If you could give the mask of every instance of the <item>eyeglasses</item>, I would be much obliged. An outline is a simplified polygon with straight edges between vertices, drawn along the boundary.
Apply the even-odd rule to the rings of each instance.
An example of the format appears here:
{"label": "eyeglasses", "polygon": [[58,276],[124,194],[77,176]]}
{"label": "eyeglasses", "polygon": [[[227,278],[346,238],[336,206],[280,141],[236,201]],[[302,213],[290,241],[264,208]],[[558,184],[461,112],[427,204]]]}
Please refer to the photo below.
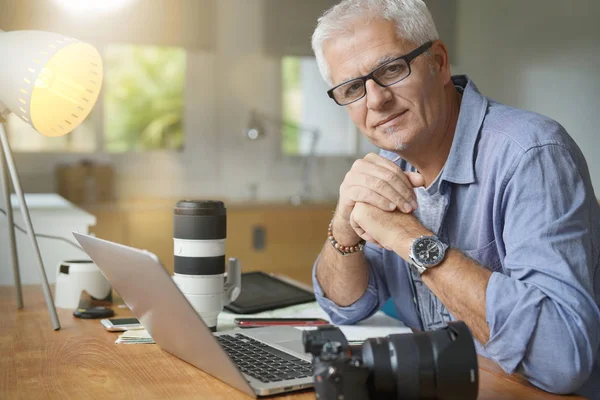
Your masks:
{"label": "eyeglasses", "polygon": [[408,54],[387,62],[377,68],[367,75],[347,81],[327,91],[328,95],[340,106],[344,106],[359,100],[366,95],[366,82],[371,79],[382,87],[388,87],[397,83],[407,78],[411,72],[410,63],[417,57],[423,53],[432,46],[433,42],[430,41],[422,45]]}

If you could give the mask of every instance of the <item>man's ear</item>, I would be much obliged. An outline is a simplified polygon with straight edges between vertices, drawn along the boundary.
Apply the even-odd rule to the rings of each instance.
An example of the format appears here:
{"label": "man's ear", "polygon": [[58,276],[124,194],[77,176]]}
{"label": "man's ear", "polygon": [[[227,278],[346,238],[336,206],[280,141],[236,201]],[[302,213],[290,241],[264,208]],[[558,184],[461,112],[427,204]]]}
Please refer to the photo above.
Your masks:
{"label": "man's ear", "polygon": [[447,48],[444,43],[440,40],[435,40],[430,50],[433,56],[433,59],[435,71],[440,76],[443,81],[444,85],[448,84],[451,80],[451,75],[448,52]]}

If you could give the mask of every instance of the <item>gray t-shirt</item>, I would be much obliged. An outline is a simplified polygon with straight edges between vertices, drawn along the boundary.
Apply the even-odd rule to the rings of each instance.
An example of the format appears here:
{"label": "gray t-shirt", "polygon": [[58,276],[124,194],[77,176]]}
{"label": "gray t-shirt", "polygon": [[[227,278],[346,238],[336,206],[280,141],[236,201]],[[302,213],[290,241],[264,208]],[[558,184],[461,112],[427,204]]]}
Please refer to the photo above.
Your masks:
{"label": "gray t-shirt", "polygon": [[[449,203],[449,197],[445,196],[440,193],[440,187],[442,170],[431,185],[427,188],[421,187],[415,189],[418,206],[414,213],[418,220],[427,228],[443,239],[440,235],[440,231],[444,216]],[[424,330],[432,330],[441,328],[446,326],[448,321],[454,320],[450,313],[442,303],[431,291],[425,284],[417,271],[411,268],[411,276],[416,295],[414,300],[417,305]]]}

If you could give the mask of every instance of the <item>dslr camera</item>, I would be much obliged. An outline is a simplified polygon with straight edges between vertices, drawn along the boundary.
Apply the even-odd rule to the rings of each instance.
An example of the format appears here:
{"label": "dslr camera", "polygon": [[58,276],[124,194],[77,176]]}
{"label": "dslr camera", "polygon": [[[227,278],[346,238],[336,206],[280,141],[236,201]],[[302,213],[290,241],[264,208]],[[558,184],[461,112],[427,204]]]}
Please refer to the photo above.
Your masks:
{"label": "dslr camera", "polygon": [[458,321],[449,323],[447,327],[438,330],[411,334],[396,334],[381,338],[368,339],[360,345],[350,345],[340,329],[333,326],[322,326],[315,330],[303,331],[303,340],[305,352],[313,354],[314,379],[317,400],[416,399],[449,399],[473,400],[477,398],[478,390],[478,363],[472,335],[464,322]]}

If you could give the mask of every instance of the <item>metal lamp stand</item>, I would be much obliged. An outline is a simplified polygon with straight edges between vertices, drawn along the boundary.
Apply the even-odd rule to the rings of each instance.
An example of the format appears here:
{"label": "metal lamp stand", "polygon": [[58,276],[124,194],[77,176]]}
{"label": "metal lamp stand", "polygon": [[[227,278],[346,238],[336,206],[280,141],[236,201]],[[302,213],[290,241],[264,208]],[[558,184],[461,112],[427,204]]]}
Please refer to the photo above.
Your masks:
{"label": "metal lamp stand", "polygon": [[25,200],[6,133],[5,126],[6,121],[0,113],[0,178],[5,201],[9,235],[10,259],[13,270],[17,295],[17,302],[18,308],[23,308],[22,290],[21,285],[16,243],[15,228],[13,218],[12,207],[10,199],[10,189],[8,171],[16,193],[18,197],[22,217],[26,224],[25,228],[30,239],[36,256],[45,299],[48,309],[54,330],[60,330],[60,324],[48,282],[41,255],[32,224],[29,212]]}

